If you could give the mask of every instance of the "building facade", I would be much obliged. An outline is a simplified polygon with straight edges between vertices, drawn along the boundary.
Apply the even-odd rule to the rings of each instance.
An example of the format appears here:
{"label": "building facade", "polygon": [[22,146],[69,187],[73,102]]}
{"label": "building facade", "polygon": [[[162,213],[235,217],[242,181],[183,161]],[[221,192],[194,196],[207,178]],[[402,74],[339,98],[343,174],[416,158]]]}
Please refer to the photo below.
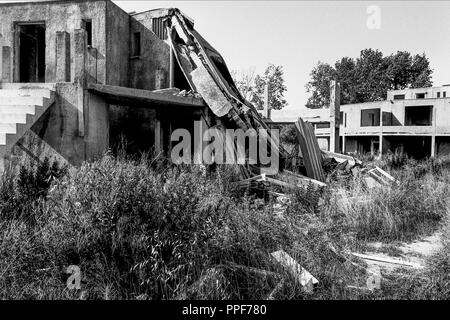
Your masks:
{"label": "building facade", "polygon": [[[194,21],[176,8],[151,10],[139,13],[127,13],[109,0],[80,0],[58,1],[0,3],[0,170],[24,158],[40,161],[46,157],[74,166],[99,157],[106,151],[121,146],[131,153],[152,152],[156,154],[169,154],[175,141],[170,140],[175,129],[185,129],[195,136],[195,123],[200,122],[202,132],[212,126],[247,129],[266,126],[254,107],[240,95],[222,57],[194,28]],[[201,155],[202,150],[192,148],[192,152]]]}
{"label": "building facade", "polygon": [[[416,158],[445,155],[450,153],[450,85],[440,87],[422,88],[388,91],[387,100],[365,103],[342,105],[340,109],[340,140],[341,152],[352,153],[363,153],[382,154],[388,152],[403,152]],[[307,116],[305,120],[311,122],[315,128],[316,135],[322,148],[329,149],[329,109],[320,109],[315,116]]]}

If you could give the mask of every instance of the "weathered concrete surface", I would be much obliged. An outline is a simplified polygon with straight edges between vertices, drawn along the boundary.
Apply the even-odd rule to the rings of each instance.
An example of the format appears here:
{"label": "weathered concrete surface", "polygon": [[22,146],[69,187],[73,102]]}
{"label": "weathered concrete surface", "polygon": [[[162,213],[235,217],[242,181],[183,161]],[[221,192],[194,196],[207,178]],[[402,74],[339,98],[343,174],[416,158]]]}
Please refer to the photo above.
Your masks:
{"label": "weathered concrete surface", "polygon": [[339,144],[339,140],[340,112],[340,84],[334,80],[332,80],[330,86],[330,145],[330,152],[340,152]]}
{"label": "weathered concrete surface", "polygon": [[10,82],[12,78],[12,63],[11,56],[12,52],[11,51],[11,47],[7,46],[2,46],[4,47],[0,48],[2,53],[1,68],[2,66],[1,73],[1,81],[6,82]]}
{"label": "weathered concrete surface", "polygon": [[134,32],[141,32],[141,57],[132,57],[130,63],[130,87],[141,89],[152,90],[167,88],[169,87],[170,73],[170,47],[166,42],[158,38],[152,31],[152,12],[147,12],[131,16],[131,22],[130,39],[132,39]]}
{"label": "weathered concrete surface", "polygon": [[70,52],[70,34],[65,31],[58,31],[56,34],[56,82],[69,82],[71,78],[70,69],[71,69]]}
{"label": "weathered concrete surface", "polygon": [[[106,19],[106,82],[100,82],[108,85],[125,86],[129,86],[129,78],[130,36],[130,21],[131,17],[124,11],[113,3],[109,1],[107,2]],[[98,58],[101,62],[101,51],[97,51],[100,56]],[[146,72],[143,68],[140,72]]]}
{"label": "weathered concrete surface", "polygon": [[[106,29],[106,1],[100,0],[89,1],[75,1],[67,2],[63,1],[45,2],[23,3],[14,3],[0,4],[0,30],[3,30],[3,45],[14,48],[15,44],[14,34],[16,22],[38,22],[45,21],[46,25],[46,63],[45,82],[56,82],[56,31],[66,31],[72,35],[74,30],[81,28],[83,19],[91,19],[93,28],[92,35],[93,46],[100,52],[102,56],[106,56],[107,52],[106,39],[105,35]],[[99,77],[100,81],[106,81],[106,65],[104,61],[99,61]],[[18,82],[17,68],[13,68],[14,80]],[[17,57],[14,55],[13,60]],[[73,47],[71,52],[74,52]]]}
{"label": "weathered concrete surface", "polygon": [[[78,135],[78,125],[77,94],[78,88],[75,84],[69,83],[58,83],[56,86],[56,99],[54,105],[50,107],[44,115],[32,126],[31,130],[43,141],[38,143],[36,147],[32,144],[36,142],[36,136],[32,139],[26,137],[20,140],[23,155],[30,156],[30,152],[35,158],[41,159],[46,156],[66,159],[69,164],[76,166],[80,165],[85,160],[92,160],[107,151],[109,144],[109,128],[108,105],[100,99],[88,93],[89,108],[85,118],[87,124],[84,138]],[[21,152],[16,145],[14,153]],[[23,151],[25,148],[28,152]]]}

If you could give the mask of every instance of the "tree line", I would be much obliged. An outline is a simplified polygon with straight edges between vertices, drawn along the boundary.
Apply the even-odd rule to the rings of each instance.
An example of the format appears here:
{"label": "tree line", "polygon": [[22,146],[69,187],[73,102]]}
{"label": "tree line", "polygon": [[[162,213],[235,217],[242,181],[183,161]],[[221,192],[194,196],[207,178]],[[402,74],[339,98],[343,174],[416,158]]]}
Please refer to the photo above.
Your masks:
{"label": "tree line", "polygon": [[337,80],[341,85],[341,104],[346,104],[385,100],[386,96],[388,90],[395,90],[409,88],[429,87],[432,86],[432,76],[433,71],[430,67],[430,62],[424,53],[413,55],[406,51],[398,51],[397,53],[385,56],[379,50],[369,49],[365,49],[360,52],[360,56],[356,58],[344,57],[337,61],[334,66],[327,63],[319,62],[313,69],[310,74],[310,79],[305,88],[310,95],[305,106],[311,108],[321,108],[329,106],[330,90],[330,80]]}

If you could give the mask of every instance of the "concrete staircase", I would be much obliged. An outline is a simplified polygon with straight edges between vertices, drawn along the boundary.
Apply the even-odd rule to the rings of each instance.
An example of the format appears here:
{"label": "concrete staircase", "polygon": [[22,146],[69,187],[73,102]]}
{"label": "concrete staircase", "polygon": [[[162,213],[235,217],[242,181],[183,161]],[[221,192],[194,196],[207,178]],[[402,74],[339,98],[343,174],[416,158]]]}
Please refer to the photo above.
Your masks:
{"label": "concrete staircase", "polygon": [[5,83],[0,85],[0,159],[4,159],[11,151],[12,148],[18,141],[32,126],[41,116],[55,101],[55,84],[33,84]]}

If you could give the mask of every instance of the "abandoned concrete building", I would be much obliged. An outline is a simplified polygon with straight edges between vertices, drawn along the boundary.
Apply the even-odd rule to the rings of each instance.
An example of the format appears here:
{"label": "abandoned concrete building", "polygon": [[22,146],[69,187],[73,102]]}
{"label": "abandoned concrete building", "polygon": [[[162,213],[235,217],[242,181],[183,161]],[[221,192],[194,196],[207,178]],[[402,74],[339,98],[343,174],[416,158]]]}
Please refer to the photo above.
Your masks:
{"label": "abandoned concrete building", "polygon": [[[341,152],[350,153],[362,153],[383,154],[389,151],[394,152],[403,152],[415,158],[420,158],[450,154],[450,85],[440,87],[420,88],[388,91],[386,100],[373,102],[344,105],[340,105],[339,148]],[[317,109],[300,116],[313,125],[320,147],[325,150],[330,150],[330,109]]]}
{"label": "abandoned concrete building", "polygon": [[194,21],[177,9],[159,9],[138,13],[127,13],[109,0],[74,0],[0,4],[0,75],[0,150],[1,168],[25,156],[37,160],[47,157],[76,166],[87,160],[92,160],[118,145],[124,137],[127,141],[127,152],[169,152],[172,145],[170,135],[176,128],[185,128],[192,132],[195,121],[201,121],[203,129],[213,126],[242,129],[267,127],[252,105],[241,96],[234,83],[222,57],[194,28]]}

